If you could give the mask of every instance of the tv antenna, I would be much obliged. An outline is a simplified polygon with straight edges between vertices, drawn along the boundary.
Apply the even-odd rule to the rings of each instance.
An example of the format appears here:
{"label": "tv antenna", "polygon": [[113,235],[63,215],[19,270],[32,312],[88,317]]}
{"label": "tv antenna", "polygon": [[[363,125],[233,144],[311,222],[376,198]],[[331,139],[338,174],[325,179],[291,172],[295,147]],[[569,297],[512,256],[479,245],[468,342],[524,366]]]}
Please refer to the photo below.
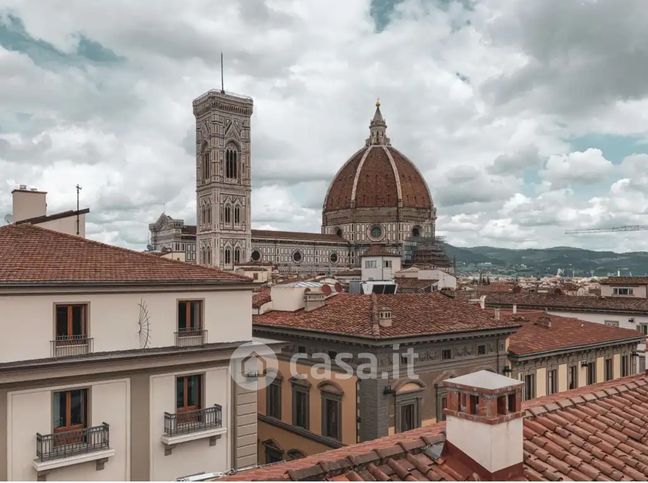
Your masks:
{"label": "tv antenna", "polygon": [[80,192],[82,188],[78,183],[76,186],[76,235],[78,236],[80,233],[80,228],[79,209],[80,209],[79,204]]}
{"label": "tv antenna", "polygon": [[13,221],[13,216],[10,214],[8,214],[4,216],[4,219],[7,224],[11,224]]}

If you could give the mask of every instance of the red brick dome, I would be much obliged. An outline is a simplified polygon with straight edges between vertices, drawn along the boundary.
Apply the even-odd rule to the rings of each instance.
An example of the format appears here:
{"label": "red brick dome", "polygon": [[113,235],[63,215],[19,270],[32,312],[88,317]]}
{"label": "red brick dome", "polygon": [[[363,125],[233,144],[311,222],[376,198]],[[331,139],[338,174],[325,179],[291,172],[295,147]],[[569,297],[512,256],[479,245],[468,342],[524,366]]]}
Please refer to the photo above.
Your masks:
{"label": "red brick dome", "polygon": [[354,154],[338,172],[329,188],[324,205],[324,212],[360,208],[378,208],[382,207],[432,209],[432,200],[426,182],[414,164],[396,149],[388,145],[378,145],[370,144]]}

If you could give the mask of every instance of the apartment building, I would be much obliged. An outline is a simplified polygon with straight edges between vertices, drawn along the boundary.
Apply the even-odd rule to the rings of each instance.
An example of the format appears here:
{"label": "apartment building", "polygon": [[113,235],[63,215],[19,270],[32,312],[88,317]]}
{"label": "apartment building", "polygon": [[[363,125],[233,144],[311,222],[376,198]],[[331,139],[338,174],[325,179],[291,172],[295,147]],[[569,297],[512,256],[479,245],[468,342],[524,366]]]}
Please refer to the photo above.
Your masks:
{"label": "apartment building", "polygon": [[[377,295],[341,293],[327,285],[315,288],[302,284],[272,286],[270,293],[259,294],[256,301],[258,315],[253,316],[255,335],[287,341],[288,347],[280,354],[277,373],[270,374],[270,384],[259,392],[259,459],[261,463],[298,458],[350,444],[433,424],[443,417],[443,409],[447,402],[447,391],[439,385],[444,379],[483,369],[499,373],[507,364],[506,353],[507,339],[518,326],[510,321],[498,320],[480,308],[439,293]],[[330,373],[320,371],[324,355],[331,359]],[[416,377],[409,373],[408,367],[412,368]]]}
{"label": "apartment building", "polygon": [[645,372],[647,358],[645,338],[648,334],[648,299],[636,297],[613,297],[573,296],[553,294],[519,293],[491,293],[486,296],[483,302],[487,307],[517,310],[546,310],[551,315],[572,318],[608,326],[635,330],[644,336],[642,341],[637,348],[637,373]]}
{"label": "apartment building", "polygon": [[610,277],[600,281],[601,292],[601,296],[606,297],[633,297],[646,299],[648,296],[648,277],[629,277]]}
{"label": "apartment building", "polygon": [[256,464],[256,390],[245,389],[232,382],[232,353],[245,341],[259,354],[267,354],[270,349],[253,339],[250,309],[252,285],[248,278],[210,268],[197,266],[119,248],[27,224],[0,227],[0,319],[5,337],[0,340],[0,480],[167,480],[202,472],[221,472]]}
{"label": "apartment building", "polygon": [[510,365],[504,372],[514,378],[525,382],[523,395],[525,400],[536,398],[636,374],[639,355],[637,351],[638,345],[645,343],[645,337],[635,330],[588,322],[575,318],[552,315],[544,311],[523,311],[523,312],[500,314],[505,319],[520,325],[509,341],[508,354]]}

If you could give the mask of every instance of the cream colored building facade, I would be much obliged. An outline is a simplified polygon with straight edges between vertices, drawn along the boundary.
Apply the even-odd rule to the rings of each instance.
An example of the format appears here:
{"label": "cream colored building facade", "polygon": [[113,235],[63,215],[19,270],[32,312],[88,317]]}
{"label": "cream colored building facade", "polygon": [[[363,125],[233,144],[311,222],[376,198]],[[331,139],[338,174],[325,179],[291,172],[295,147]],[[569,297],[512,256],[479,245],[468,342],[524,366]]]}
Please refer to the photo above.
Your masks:
{"label": "cream colored building facade", "polygon": [[[256,465],[256,389],[234,383],[231,362],[235,350],[246,340],[261,355],[266,347],[253,340],[250,309],[253,284],[241,277],[113,247],[26,225],[16,225],[0,228],[0,246],[13,236],[31,242],[43,235],[43,253],[48,258],[56,251],[74,254],[80,265],[58,261],[49,269],[16,246],[14,261],[24,257],[25,271],[31,274],[29,264],[43,272],[42,280],[14,280],[11,270],[0,269],[0,312],[8,336],[0,340],[0,480],[170,480],[197,473],[217,473]],[[95,280],[61,281],[65,274],[54,267],[67,266],[74,271],[103,257],[104,266],[90,270]],[[116,280],[100,276],[116,254],[115,274],[138,272],[143,280]],[[150,280],[162,272],[169,277]]]}

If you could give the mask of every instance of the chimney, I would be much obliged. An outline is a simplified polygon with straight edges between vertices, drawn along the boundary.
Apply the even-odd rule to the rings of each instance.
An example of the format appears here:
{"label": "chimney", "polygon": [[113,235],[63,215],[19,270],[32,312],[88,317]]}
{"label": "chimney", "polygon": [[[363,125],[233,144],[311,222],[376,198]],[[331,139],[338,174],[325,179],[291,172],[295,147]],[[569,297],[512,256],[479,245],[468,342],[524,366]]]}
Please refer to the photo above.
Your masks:
{"label": "chimney", "polygon": [[46,214],[46,192],[39,191],[34,188],[29,189],[24,185],[20,185],[20,188],[12,190],[13,208],[13,223],[28,219],[47,215]]}
{"label": "chimney", "polygon": [[512,312],[514,315],[517,314],[517,304],[513,304],[512,308]]}
{"label": "chimney", "polygon": [[501,310],[500,308],[496,308],[494,312],[494,317],[497,321],[501,320]]}
{"label": "chimney", "polygon": [[380,307],[378,310],[378,323],[380,327],[392,327],[392,313],[390,307]]}
{"label": "chimney", "polygon": [[546,309],[545,308],[545,312],[540,316],[538,318],[536,321],[536,325],[542,326],[547,328],[551,328],[552,322],[550,317]]}
{"label": "chimney", "polygon": [[455,458],[473,469],[481,479],[489,481],[496,480],[508,481],[523,478],[523,420],[521,408],[523,382],[490,371],[482,370],[477,372],[446,380],[441,384],[448,389],[446,416],[446,442],[443,456]]}
{"label": "chimney", "polygon": [[314,310],[325,305],[326,293],[319,291],[311,291],[310,289],[306,289],[304,293],[304,309],[306,312]]}
{"label": "chimney", "polygon": [[479,300],[480,302],[480,307],[483,311],[485,309],[486,305],[486,296],[484,295],[482,295]]}

